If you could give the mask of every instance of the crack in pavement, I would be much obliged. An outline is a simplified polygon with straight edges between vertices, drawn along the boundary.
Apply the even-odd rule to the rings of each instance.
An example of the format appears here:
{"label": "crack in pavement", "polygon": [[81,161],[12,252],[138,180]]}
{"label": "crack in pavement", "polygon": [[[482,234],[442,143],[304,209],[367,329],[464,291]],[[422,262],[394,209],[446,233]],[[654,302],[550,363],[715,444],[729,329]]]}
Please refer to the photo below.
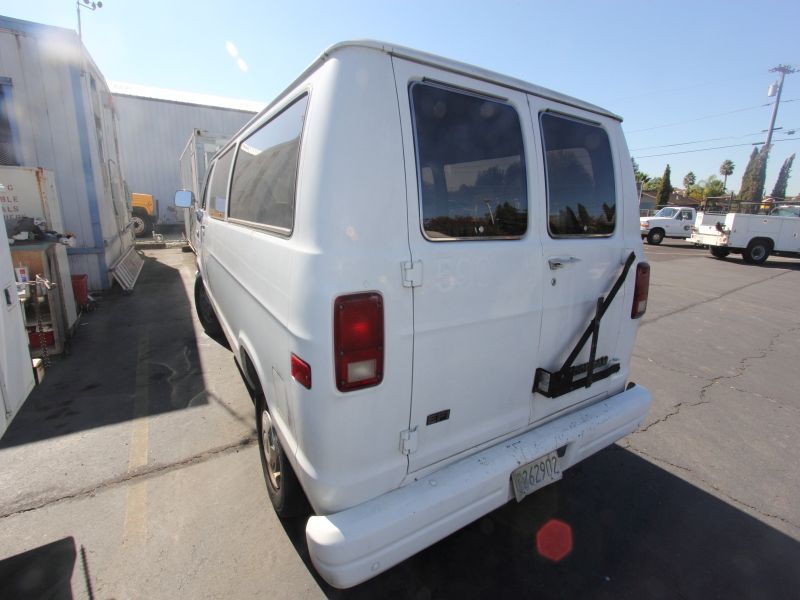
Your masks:
{"label": "crack in pavement", "polygon": [[759,285],[771,280],[795,272],[787,270],[763,279],[732,289],[717,296],[713,296],[708,298],[653,318],[650,320],[644,320],[639,327],[644,327],[657,322],[663,319],[689,310],[698,306],[724,298],[730,295],[753,286]]}
{"label": "crack in pavement", "polygon": [[251,435],[240,439],[235,442],[212,449],[174,463],[146,465],[140,468],[126,472],[122,475],[105,480],[96,485],[78,490],[74,492],[53,497],[40,499],[23,505],[10,511],[0,513],[0,520],[20,514],[33,511],[63,502],[93,496],[97,493],[132,482],[149,479],[194,465],[203,463],[220,456],[235,452],[250,446],[257,441],[256,437]]}
{"label": "crack in pavement", "polygon": [[638,448],[634,447],[630,443],[625,448],[635,453],[650,459],[650,460],[676,468],[691,474],[701,483],[707,486],[722,497],[763,517],[773,519],[779,521],[800,531],[800,524],[797,524],[786,518],[777,514],[766,512],[731,495],[699,475],[692,469],[688,467],[674,463],[663,458],[658,457]]}
{"label": "crack in pavement", "polygon": [[[735,379],[742,376],[751,365],[749,361],[764,359],[775,350],[776,345],[781,336],[800,331],[800,326],[777,332],[771,338],[765,349],[761,350],[757,355],[744,357],[739,360],[733,375],[722,375],[714,377],[709,380],[698,376],[693,376],[699,379],[704,379],[709,382],[700,388],[698,397],[700,401],[688,403],[684,401],[679,402],[673,406],[674,410],[634,432],[630,435],[641,434],[679,414],[684,406],[693,407],[711,403],[705,398],[710,388],[722,381]],[[691,376],[692,375],[673,368],[663,367],[669,370]]]}
{"label": "crack in pavement", "polygon": [[692,378],[697,379],[704,381],[709,381],[708,377],[686,372],[682,370],[659,363],[647,356],[642,355],[634,352],[632,356],[641,360],[645,360],[655,365],[659,368],[678,374]]}

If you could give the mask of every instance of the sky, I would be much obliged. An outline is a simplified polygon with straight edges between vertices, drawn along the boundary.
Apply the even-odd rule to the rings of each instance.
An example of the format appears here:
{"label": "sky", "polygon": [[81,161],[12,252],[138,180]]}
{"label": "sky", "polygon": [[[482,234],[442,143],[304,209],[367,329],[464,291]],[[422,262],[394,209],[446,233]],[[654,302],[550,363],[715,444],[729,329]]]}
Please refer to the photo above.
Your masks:
{"label": "sky", "polygon": [[[270,1],[106,0],[98,11],[81,9],[84,43],[106,79],[268,103],[327,47],[341,40],[369,38],[405,45],[497,71],[592,102],[621,115],[628,144],[642,171],[659,177],[667,164],[671,165],[673,186],[682,187],[683,177],[691,170],[699,181],[717,173],[725,158],[737,165],[727,187],[737,191],[754,142],[764,142],[774,101],[766,92],[778,76],[768,70],[782,63],[800,68],[800,4],[797,0],[723,1],[619,1],[403,0]],[[800,72],[786,77],[779,111],[767,173],[766,194],[772,190],[780,166],[791,153],[800,153]],[[3,0],[0,14],[77,30],[74,0]],[[790,195],[800,194],[800,158],[787,188]]]}

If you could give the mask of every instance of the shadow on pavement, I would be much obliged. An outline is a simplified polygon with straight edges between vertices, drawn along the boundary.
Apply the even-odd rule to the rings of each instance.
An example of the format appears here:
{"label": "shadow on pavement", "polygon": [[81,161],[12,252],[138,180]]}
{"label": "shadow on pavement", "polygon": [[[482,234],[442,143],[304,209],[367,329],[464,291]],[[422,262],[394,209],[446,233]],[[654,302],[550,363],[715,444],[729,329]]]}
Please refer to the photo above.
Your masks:
{"label": "shadow on pavement", "polygon": [[0,562],[0,592],[3,598],[12,598],[16,600],[38,600],[44,598],[52,600],[73,600],[71,581],[77,557],[75,543],[73,537],[68,537],[5,559]]}
{"label": "shadow on pavement", "polygon": [[[372,580],[350,590],[339,591],[326,584],[313,570],[306,547],[303,521],[287,521],[283,527],[325,594],[331,598],[409,598],[504,597],[527,598],[726,598],[794,598],[800,588],[800,542],[626,450],[615,445],[567,471],[562,481],[543,489],[519,504],[513,501]],[[571,526],[574,549],[559,563],[538,555],[536,537],[542,525],[555,518]]]}
{"label": "shadow on pavement", "polygon": [[708,258],[712,260],[717,260],[721,262],[727,262],[739,264],[749,268],[764,269],[781,269],[800,270],[800,261],[787,257],[771,255],[765,262],[759,265],[745,262],[741,255],[730,255],[723,259],[718,259],[708,254]]}
{"label": "shadow on pavement", "polygon": [[146,395],[146,411],[149,416],[207,403],[192,320],[193,308],[179,271],[152,258],[145,258],[145,264],[132,294],[124,297],[116,286],[106,295],[97,311],[80,317],[72,343],[72,355],[56,359],[40,385],[35,388],[0,443],[0,449],[130,420],[136,416],[136,398]]}

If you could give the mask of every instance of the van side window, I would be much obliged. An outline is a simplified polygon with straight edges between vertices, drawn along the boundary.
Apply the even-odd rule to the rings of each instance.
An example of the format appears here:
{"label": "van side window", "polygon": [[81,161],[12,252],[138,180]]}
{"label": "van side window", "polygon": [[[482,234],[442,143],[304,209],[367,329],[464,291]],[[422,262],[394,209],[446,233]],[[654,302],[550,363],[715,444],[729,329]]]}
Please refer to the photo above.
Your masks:
{"label": "van side window", "polygon": [[417,169],[421,202],[422,226],[425,236],[432,241],[459,239],[484,239],[521,237],[527,230],[528,199],[525,156],[520,121],[516,111],[510,104],[425,83],[413,83],[410,90],[417,155]]}
{"label": "van side window", "polygon": [[229,218],[277,228],[286,233],[292,232],[300,142],[308,99],[305,95],[244,140],[239,147],[232,178]]}
{"label": "van side window", "polygon": [[227,201],[228,179],[229,170],[233,156],[233,148],[229,148],[221,157],[217,159],[209,184],[206,207],[210,216],[219,219],[225,219],[225,214]]}
{"label": "van side window", "polygon": [[542,113],[540,118],[545,156],[545,163],[547,179],[548,225],[550,233],[553,237],[608,235],[614,234],[616,219],[616,197],[613,160],[607,132],[599,126],[551,113]]}

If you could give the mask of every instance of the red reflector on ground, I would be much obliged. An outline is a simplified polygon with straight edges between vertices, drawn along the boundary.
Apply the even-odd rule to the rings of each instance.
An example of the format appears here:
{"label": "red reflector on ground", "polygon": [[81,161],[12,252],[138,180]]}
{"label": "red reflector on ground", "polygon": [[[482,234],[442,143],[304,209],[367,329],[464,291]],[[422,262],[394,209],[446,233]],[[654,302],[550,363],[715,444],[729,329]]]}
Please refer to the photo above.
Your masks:
{"label": "red reflector on ground", "polygon": [[543,557],[558,563],[572,551],[573,545],[572,531],[570,526],[562,521],[555,519],[551,519],[541,527],[537,533],[536,538],[537,551]]}
{"label": "red reflector on ground", "polygon": [[291,372],[293,379],[308,389],[311,389],[311,369],[310,365],[298,357],[294,354],[291,354]]}

